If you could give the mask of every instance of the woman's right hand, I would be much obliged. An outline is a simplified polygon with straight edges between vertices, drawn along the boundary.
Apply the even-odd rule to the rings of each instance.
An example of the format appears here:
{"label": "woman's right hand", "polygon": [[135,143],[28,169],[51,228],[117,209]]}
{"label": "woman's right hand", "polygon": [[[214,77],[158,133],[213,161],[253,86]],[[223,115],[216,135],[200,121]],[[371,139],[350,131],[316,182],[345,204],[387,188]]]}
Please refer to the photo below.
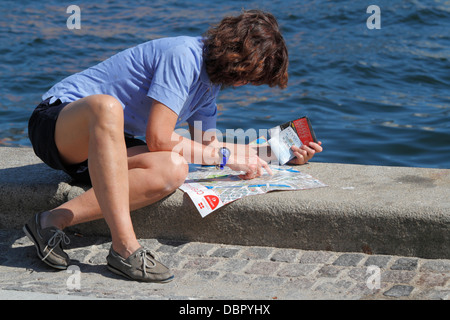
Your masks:
{"label": "woman's right hand", "polygon": [[229,159],[227,165],[229,168],[235,171],[242,171],[245,173],[238,176],[242,179],[247,180],[253,179],[259,177],[263,174],[263,168],[271,175],[273,175],[273,173],[266,161],[262,159],[255,154],[242,156],[234,154],[232,154]]}

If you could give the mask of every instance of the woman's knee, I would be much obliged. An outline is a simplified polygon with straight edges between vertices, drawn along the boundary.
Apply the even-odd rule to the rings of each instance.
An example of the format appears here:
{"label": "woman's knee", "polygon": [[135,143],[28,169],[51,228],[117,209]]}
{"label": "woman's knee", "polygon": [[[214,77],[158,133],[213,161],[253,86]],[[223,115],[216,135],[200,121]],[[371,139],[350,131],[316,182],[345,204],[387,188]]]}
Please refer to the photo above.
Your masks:
{"label": "woman's knee", "polygon": [[173,182],[172,182],[174,189],[175,189],[182,185],[186,179],[189,172],[189,167],[187,162],[184,157],[183,157],[177,153],[173,152],[170,152],[171,159],[170,163],[172,168],[173,176]]}
{"label": "woman's knee", "polygon": [[89,104],[89,109],[91,114],[91,118],[93,122],[96,126],[105,126],[105,128],[113,128],[117,126],[123,131],[123,108],[119,100],[112,96],[108,95],[95,95],[90,97]]}
{"label": "woman's knee", "polygon": [[189,171],[189,167],[185,159],[177,153],[172,152],[168,153],[168,157],[164,163],[164,169],[162,173],[161,171],[163,182],[163,186],[164,190],[168,193],[175,191],[178,187],[182,185],[185,181]]}
{"label": "woman's knee", "polygon": [[88,158],[88,153],[90,140],[93,136],[98,137],[113,137],[123,138],[123,110],[120,102],[114,97],[107,95],[92,95],[70,103],[62,109],[56,122],[54,138],[59,152],[64,161],[70,164],[82,162]]}
{"label": "woman's knee", "polygon": [[144,169],[140,174],[141,181],[145,181],[149,184],[146,188],[146,184],[141,184],[141,188],[152,190],[159,190],[166,194],[169,194],[177,189],[180,185],[184,183],[189,171],[189,167],[185,159],[177,153],[169,152],[161,152],[157,153],[145,152],[145,153],[132,157],[129,161],[129,169],[135,169],[133,168]]}

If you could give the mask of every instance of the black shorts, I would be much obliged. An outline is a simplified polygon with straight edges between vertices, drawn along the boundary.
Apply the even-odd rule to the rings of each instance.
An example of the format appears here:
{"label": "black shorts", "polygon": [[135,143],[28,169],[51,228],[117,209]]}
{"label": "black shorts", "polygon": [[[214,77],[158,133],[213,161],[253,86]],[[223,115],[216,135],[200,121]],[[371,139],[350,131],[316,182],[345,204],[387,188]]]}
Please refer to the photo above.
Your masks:
{"label": "black shorts", "polygon": [[[70,165],[65,164],[60,157],[54,138],[56,121],[60,112],[68,103],[62,103],[59,99],[50,105],[50,97],[40,103],[33,112],[29,120],[28,127],[28,134],[35,153],[41,160],[53,169],[61,170],[67,173],[76,181],[91,184],[88,168],[88,160],[78,164]],[[144,141],[125,134],[125,140],[127,148],[142,145],[147,145]]]}

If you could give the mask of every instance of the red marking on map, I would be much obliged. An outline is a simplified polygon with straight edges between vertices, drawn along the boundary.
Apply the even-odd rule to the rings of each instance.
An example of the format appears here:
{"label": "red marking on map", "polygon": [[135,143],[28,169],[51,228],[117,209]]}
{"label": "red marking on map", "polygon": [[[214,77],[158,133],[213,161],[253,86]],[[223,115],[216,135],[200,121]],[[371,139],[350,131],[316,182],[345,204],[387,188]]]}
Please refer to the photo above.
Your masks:
{"label": "red marking on map", "polygon": [[213,211],[218,205],[219,203],[219,198],[217,196],[211,195],[206,195],[204,197],[210,206]]}

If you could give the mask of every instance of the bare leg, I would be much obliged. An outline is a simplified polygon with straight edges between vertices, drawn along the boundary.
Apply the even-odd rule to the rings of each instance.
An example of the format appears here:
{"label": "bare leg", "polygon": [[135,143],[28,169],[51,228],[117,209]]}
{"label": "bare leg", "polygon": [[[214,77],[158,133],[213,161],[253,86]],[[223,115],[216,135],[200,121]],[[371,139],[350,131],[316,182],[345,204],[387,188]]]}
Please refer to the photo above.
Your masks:
{"label": "bare leg", "polygon": [[[113,249],[125,258],[140,247],[135,235],[130,216],[130,196],[128,160],[123,133],[123,111],[121,105],[115,98],[105,95],[94,95],[76,101],[66,106],[61,112],[56,124],[55,141],[61,156],[68,164],[78,163],[89,158],[89,169],[93,188],[82,196],[67,203],[65,209],[71,211],[73,215],[72,224],[99,218],[101,213],[105,219],[111,232]],[[133,173],[133,180],[138,177]],[[138,170],[138,167],[132,169]]]}
{"label": "bare leg", "polygon": [[[184,159],[180,156],[166,152],[149,153],[145,146],[140,146],[129,149],[130,153],[139,153],[136,155],[129,156],[129,169],[130,211],[135,210],[151,204],[170,194],[183,183],[187,173],[187,167]],[[103,215],[93,189],[90,189],[81,195],[69,201],[50,211],[43,216],[43,227],[51,226],[55,226],[61,229],[82,223],[103,218]]]}

